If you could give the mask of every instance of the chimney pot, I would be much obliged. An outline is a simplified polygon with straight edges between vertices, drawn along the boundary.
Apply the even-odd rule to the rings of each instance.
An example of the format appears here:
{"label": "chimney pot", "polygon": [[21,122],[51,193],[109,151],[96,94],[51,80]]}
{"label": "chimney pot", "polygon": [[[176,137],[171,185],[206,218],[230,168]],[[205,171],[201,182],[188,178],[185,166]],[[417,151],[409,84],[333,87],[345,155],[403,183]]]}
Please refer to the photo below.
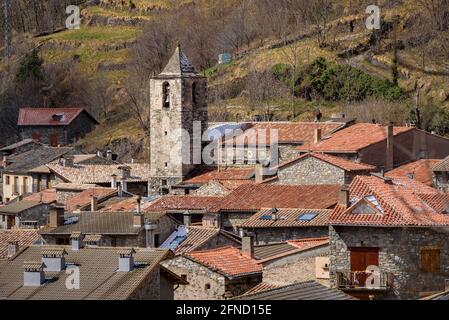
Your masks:
{"label": "chimney pot", "polygon": [[7,257],[10,258],[16,255],[19,250],[19,242],[17,241],[10,241],[9,240],[8,245]]}
{"label": "chimney pot", "polygon": [[350,206],[349,191],[348,187],[343,185],[340,191],[339,198],[339,204],[347,208]]}
{"label": "chimney pot", "polygon": [[251,234],[247,234],[243,237],[242,238],[242,255],[249,258],[253,259],[254,257],[254,236]]}
{"label": "chimney pot", "polygon": [[113,155],[112,150],[108,149],[106,152],[106,158],[109,160],[113,160],[112,157],[113,159]]}
{"label": "chimney pot", "polygon": [[316,128],[314,132],[314,143],[319,143],[321,141],[322,137],[322,129],[320,128]]}
{"label": "chimney pot", "polygon": [[134,249],[132,248],[126,248],[118,251],[119,255],[118,271],[121,272],[131,272],[134,268],[134,256],[133,258],[134,253],[136,253]]}

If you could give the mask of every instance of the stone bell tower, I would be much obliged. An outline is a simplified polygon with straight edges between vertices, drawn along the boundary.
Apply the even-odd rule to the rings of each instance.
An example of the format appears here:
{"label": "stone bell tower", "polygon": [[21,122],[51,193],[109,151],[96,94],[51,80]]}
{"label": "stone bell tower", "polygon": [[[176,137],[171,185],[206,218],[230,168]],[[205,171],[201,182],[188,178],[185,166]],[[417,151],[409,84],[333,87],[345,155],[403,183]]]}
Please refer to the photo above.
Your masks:
{"label": "stone bell tower", "polygon": [[170,187],[183,181],[184,177],[193,169],[201,164],[201,153],[202,149],[201,136],[207,128],[208,117],[207,100],[207,79],[197,73],[178,45],[173,55],[164,69],[159,75],[153,77],[150,82],[151,97],[150,116],[150,151],[151,179],[149,183],[149,192],[155,194],[164,194],[169,192]]}

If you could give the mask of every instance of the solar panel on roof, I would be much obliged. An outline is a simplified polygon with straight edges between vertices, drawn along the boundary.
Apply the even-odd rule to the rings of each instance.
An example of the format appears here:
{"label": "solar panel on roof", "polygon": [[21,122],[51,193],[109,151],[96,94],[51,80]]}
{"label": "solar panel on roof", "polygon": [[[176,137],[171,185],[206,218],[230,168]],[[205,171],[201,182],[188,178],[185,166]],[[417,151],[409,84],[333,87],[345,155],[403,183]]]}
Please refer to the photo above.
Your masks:
{"label": "solar panel on roof", "polygon": [[316,217],[317,215],[317,213],[305,213],[301,214],[298,218],[299,221],[310,221]]}
{"label": "solar panel on roof", "polygon": [[266,220],[264,221],[271,220],[272,220],[272,216],[271,214],[269,215],[262,215],[260,218],[260,220]]}

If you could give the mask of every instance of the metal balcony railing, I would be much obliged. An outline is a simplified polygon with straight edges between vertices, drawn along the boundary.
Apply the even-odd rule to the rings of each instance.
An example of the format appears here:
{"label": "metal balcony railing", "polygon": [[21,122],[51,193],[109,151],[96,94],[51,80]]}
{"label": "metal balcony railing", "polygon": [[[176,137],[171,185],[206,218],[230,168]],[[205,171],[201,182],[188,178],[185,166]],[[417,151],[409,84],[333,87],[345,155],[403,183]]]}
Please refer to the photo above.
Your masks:
{"label": "metal balcony railing", "polygon": [[380,271],[376,272],[358,271],[350,271],[346,272],[337,272],[337,282],[338,288],[343,289],[366,290],[387,290],[392,288],[393,282],[393,277],[392,273]]}

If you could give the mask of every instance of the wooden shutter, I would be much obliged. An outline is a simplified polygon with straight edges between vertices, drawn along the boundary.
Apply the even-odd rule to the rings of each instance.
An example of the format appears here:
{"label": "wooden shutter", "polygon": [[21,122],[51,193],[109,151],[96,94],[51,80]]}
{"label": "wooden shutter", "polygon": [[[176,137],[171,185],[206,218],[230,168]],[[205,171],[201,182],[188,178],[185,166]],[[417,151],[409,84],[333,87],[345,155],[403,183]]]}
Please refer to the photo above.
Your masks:
{"label": "wooden shutter", "polygon": [[424,247],[422,248],[421,249],[421,271],[426,272],[440,272],[440,249],[437,247]]}

